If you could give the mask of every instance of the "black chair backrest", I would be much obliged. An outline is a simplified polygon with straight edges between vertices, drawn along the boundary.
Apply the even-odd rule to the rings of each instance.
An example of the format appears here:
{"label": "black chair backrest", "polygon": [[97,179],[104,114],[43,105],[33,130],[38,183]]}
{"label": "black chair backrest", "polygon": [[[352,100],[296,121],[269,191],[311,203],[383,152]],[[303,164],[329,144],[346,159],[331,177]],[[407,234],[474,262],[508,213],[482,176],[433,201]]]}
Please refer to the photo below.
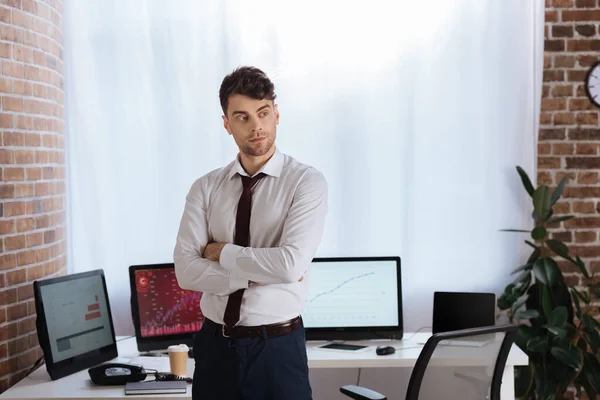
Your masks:
{"label": "black chair backrest", "polygon": [[[406,395],[406,400],[422,400],[426,397],[422,389],[431,390],[435,389],[442,390],[445,398],[458,398],[452,392],[452,387],[460,387],[460,399],[482,399],[499,400],[502,378],[508,355],[516,337],[518,326],[514,325],[495,326],[474,328],[433,334],[425,344],[417,360],[411,375]],[[455,360],[457,347],[461,349],[461,357],[465,359],[464,366],[456,366],[454,361],[445,363],[445,353],[449,359]],[[432,382],[424,384],[425,375],[432,377]],[[440,378],[442,371],[444,375]]]}

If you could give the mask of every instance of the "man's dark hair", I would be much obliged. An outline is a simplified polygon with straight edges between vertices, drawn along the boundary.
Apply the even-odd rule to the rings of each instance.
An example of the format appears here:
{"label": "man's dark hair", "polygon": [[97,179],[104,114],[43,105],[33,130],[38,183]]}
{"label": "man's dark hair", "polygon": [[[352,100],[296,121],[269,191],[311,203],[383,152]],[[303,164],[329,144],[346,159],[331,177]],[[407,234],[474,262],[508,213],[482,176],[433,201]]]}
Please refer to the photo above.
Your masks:
{"label": "man's dark hair", "polygon": [[220,87],[219,96],[222,109],[225,115],[227,115],[228,103],[229,96],[237,94],[244,95],[254,99],[261,100],[266,99],[271,100],[275,100],[276,96],[274,92],[274,85],[263,71],[255,67],[248,66],[244,66],[236,69],[224,78]]}

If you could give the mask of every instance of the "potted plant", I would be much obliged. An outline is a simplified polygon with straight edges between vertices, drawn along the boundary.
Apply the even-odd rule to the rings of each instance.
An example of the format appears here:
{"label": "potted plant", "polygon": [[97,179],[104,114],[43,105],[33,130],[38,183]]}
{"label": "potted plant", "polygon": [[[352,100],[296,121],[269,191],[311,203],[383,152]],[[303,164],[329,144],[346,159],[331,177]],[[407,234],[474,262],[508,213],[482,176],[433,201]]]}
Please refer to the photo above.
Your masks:
{"label": "potted plant", "polygon": [[[568,178],[564,176],[553,192],[547,185],[533,186],[528,176],[522,168],[517,166],[517,170],[525,189],[531,198],[533,206],[531,230],[506,229],[507,231],[528,233],[529,238],[524,242],[533,249],[526,262],[512,272],[517,276],[505,289],[497,302],[498,308],[503,311],[511,322],[520,325],[515,343],[529,356],[529,366],[515,369],[516,394],[519,398],[532,399],[567,399],[569,387],[574,389],[579,398],[583,389],[591,400],[600,394],[600,323],[593,317],[598,315],[599,308],[596,302],[600,297],[600,283],[596,283],[580,257],[571,255],[568,246],[561,241],[550,237],[549,229],[574,217],[569,215],[553,217],[553,207],[560,198]],[[582,273],[584,280],[582,286],[568,287],[557,262],[557,258],[572,264]]]}

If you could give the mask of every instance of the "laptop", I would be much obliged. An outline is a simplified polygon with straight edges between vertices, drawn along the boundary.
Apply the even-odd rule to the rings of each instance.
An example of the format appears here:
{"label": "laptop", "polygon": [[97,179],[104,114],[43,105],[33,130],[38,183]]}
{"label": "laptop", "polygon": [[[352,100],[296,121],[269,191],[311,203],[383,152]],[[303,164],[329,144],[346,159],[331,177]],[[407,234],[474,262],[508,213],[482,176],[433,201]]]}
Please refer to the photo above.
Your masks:
{"label": "laptop", "polygon": [[[433,334],[473,328],[491,326],[495,325],[496,313],[496,297],[494,293],[472,292],[434,292],[432,331]],[[466,339],[453,339],[440,342],[443,345],[447,345],[473,347],[482,347],[496,338],[494,334],[478,336]]]}

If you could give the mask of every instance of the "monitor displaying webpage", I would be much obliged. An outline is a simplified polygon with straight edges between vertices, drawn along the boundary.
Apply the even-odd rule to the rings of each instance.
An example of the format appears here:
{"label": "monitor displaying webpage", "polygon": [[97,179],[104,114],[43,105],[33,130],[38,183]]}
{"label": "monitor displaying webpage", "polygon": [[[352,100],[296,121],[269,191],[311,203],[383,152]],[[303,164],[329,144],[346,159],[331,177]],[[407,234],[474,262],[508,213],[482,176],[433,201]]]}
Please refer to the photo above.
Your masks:
{"label": "monitor displaying webpage", "polygon": [[96,275],[40,286],[40,293],[43,304],[53,362],[58,362],[113,344],[111,325],[103,283],[102,276]]}
{"label": "monitor displaying webpage", "polygon": [[378,260],[376,261],[329,261],[312,262],[310,269],[308,288],[308,296],[302,316],[306,328],[372,327],[387,327],[399,325],[398,299],[399,291],[396,260]]}

